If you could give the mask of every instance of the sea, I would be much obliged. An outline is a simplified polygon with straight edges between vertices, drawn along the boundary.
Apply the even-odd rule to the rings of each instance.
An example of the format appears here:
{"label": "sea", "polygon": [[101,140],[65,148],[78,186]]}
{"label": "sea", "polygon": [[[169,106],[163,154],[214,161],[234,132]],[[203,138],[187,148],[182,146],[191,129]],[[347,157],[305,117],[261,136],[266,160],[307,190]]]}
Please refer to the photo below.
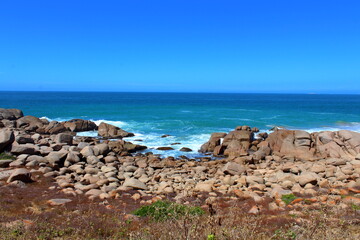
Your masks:
{"label": "sea", "polygon": [[[202,155],[197,152],[201,145],[207,141],[213,132],[228,132],[241,125],[246,125],[258,128],[262,131],[270,132],[273,127],[305,130],[311,132],[317,131],[346,129],[360,132],[360,95],[294,94],[266,94],[200,93],[134,93],[112,92],[0,92],[0,108],[17,108],[23,110],[24,115],[31,115],[50,120],[63,121],[78,118],[91,120],[98,124],[105,122],[119,127],[129,132],[134,132],[135,136],[124,140],[148,146],[148,151],[165,156],[174,156],[185,155],[189,157],[198,157]],[[156,147],[172,146],[175,150],[165,151],[158,151]],[[83,136],[97,136],[97,132],[83,132],[77,134]],[[179,151],[183,146],[194,150],[187,153]],[[163,139],[162,135],[171,135]],[[170,145],[174,143],[181,143],[176,145]]]}

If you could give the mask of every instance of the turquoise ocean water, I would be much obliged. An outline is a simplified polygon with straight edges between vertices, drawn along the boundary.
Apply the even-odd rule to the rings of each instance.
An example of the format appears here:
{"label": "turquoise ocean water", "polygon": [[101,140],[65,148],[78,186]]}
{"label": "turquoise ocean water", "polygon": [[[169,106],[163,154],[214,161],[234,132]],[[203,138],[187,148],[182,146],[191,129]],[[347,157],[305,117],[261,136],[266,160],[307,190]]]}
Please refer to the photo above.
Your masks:
{"label": "turquoise ocean water", "polygon": [[[176,141],[182,144],[173,146],[176,150],[165,152],[151,151],[168,155],[184,155],[177,150],[182,147],[188,147],[194,150],[188,156],[197,156],[197,151],[202,143],[206,142],[212,132],[227,132],[239,125],[248,125],[266,131],[275,126],[313,131],[347,129],[360,132],[360,95],[323,95],[289,94],[220,94],[190,93],[106,93],[62,92],[0,92],[0,108],[18,108],[23,110],[24,114],[47,118],[51,120],[63,121],[75,118],[89,119],[99,123],[103,121],[120,127],[127,131],[134,132],[136,136],[127,140],[142,139],[144,144],[151,148],[162,146],[168,146]],[[80,135],[96,135],[96,132],[85,132]],[[160,138],[164,134],[172,135],[167,138]]]}

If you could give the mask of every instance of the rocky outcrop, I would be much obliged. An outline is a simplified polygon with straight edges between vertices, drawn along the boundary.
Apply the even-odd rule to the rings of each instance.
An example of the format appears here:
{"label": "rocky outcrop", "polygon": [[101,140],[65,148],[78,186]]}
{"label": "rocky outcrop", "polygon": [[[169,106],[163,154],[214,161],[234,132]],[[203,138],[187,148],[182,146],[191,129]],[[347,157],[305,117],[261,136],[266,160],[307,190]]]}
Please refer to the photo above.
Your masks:
{"label": "rocky outcrop", "polygon": [[199,151],[200,152],[204,153],[207,152],[212,152],[214,151],[216,147],[221,145],[221,140],[228,134],[224,133],[212,133],[210,138],[209,141],[202,145]]}
{"label": "rocky outcrop", "polygon": [[222,155],[235,157],[240,156],[245,156],[249,154],[249,151],[252,145],[252,141],[254,140],[254,133],[257,129],[252,130],[249,126],[238,126],[235,130],[227,134],[225,133],[213,133],[209,141],[201,146],[200,152],[212,152],[216,156],[220,156]]}
{"label": "rocky outcrop", "polygon": [[304,131],[281,130],[277,130],[272,133],[269,136],[266,140],[273,152],[277,153],[281,156],[286,156],[295,157],[301,159],[326,158],[331,157],[339,158],[340,157],[348,157],[352,158],[360,153],[360,133],[344,130],[333,132],[327,131],[311,133],[311,134]]}
{"label": "rocky outcrop", "polygon": [[118,138],[131,137],[135,135],[132,133],[127,132],[120,128],[103,122],[98,126],[98,135],[105,138]]}
{"label": "rocky outcrop", "polygon": [[218,133],[212,134],[210,140],[201,147],[200,152],[211,152],[216,156],[227,156],[233,158],[250,156],[252,161],[259,161],[264,160],[266,156],[275,155],[282,157],[293,157],[297,159],[304,159],[311,160],[330,157],[339,158],[353,158],[360,153],[360,133],[344,130],[333,132],[328,131],[309,133],[305,131],[297,130],[275,129],[271,134],[260,133],[257,138],[254,138],[254,129],[244,126],[238,128],[228,134]]}
{"label": "rocky outcrop", "polygon": [[15,120],[20,118],[24,116],[22,111],[18,109],[8,109],[0,108],[0,120],[6,119],[9,120]]}

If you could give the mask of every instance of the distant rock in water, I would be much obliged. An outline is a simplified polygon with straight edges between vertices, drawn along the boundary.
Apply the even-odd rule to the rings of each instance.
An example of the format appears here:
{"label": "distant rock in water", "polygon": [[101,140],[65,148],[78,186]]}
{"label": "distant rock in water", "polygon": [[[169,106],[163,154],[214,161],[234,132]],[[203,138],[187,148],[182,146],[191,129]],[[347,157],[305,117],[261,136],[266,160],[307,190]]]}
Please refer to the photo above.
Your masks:
{"label": "distant rock in water", "polygon": [[118,138],[131,137],[135,135],[132,133],[130,133],[120,128],[107,123],[101,122],[99,126],[98,127],[98,135],[102,137],[109,138]]}
{"label": "distant rock in water", "polygon": [[185,152],[192,152],[192,149],[186,147],[182,147],[180,150],[180,151]]}
{"label": "distant rock in water", "polygon": [[174,148],[170,147],[158,147],[157,150],[161,150],[165,151],[170,150],[174,150]]}

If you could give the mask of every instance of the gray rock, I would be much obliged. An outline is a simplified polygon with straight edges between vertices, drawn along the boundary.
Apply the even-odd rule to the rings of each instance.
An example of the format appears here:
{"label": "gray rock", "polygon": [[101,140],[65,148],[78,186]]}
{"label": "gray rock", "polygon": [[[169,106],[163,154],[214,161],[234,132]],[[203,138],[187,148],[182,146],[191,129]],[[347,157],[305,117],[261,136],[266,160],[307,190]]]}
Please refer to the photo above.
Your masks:
{"label": "gray rock", "polygon": [[92,156],[94,155],[94,151],[93,150],[90,146],[87,146],[83,148],[80,153],[81,153],[83,157],[88,158],[86,157]]}
{"label": "gray rock", "polygon": [[312,172],[304,172],[299,176],[298,175],[297,180],[301,186],[305,186],[306,184],[310,183],[314,185],[317,184],[318,179],[319,177],[316,173]]}
{"label": "gray rock", "polygon": [[55,138],[55,142],[59,144],[64,143],[70,145],[72,145],[73,140],[73,136],[69,134],[65,133],[61,133],[57,134]]}
{"label": "gray rock", "polygon": [[8,165],[14,161],[15,160],[1,160],[0,158],[0,168],[6,168],[10,166]]}
{"label": "gray rock", "polygon": [[109,153],[110,150],[108,144],[105,143],[99,144],[93,147],[97,149],[100,155],[107,155],[105,154]]}
{"label": "gray rock", "polygon": [[13,142],[14,142],[15,138],[13,131],[8,130],[4,129],[1,129],[0,132],[0,152],[1,152],[8,147],[10,147]]}
{"label": "gray rock", "polygon": [[73,152],[69,152],[67,155],[66,159],[64,160],[67,161],[72,164],[80,162],[80,158],[77,153]]}
{"label": "gray rock", "polygon": [[38,151],[35,147],[35,145],[31,144],[16,144],[14,143],[11,148],[11,153],[18,155],[22,154],[26,154],[33,155],[38,153]]}
{"label": "gray rock", "polygon": [[24,116],[22,111],[18,109],[8,109],[0,108],[0,120],[6,119],[9,120],[15,120]]}
{"label": "gray rock", "polygon": [[130,188],[136,189],[147,190],[148,188],[144,183],[134,178],[128,178],[128,180],[127,178],[123,184],[123,187],[132,187]]}
{"label": "gray rock", "polygon": [[246,171],[246,168],[244,166],[237,163],[231,162],[229,162],[224,166],[223,171],[225,174],[236,175],[240,175]]}
{"label": "gray rock", "polygon": [[25,160],[23,159],[18,159],[14,161],[9,164],[10,167],[19,167],[25,165]]}
{"label": "gray rock", "polygon": [[110,138],[118,138],[131,137],[135,135],[132,133],[127,132],[120,128],[103,122],[98,126],[98,135],[103,137]]}
{"label": "gray rock", "polygon": [[332,165],[335,166],[345,165],[347,161],[346,159],[340,158],[328,158],[330,159],[326,159],[326,164]]}
{"label": "gray rock", "polygon": [[20,169],[16,169],[9,177],[7,181],[7,183],[9,183],[18,180],[24,182],[33,182],[33,180],[31,178],[31,172],[26,169],[22,168]]}

